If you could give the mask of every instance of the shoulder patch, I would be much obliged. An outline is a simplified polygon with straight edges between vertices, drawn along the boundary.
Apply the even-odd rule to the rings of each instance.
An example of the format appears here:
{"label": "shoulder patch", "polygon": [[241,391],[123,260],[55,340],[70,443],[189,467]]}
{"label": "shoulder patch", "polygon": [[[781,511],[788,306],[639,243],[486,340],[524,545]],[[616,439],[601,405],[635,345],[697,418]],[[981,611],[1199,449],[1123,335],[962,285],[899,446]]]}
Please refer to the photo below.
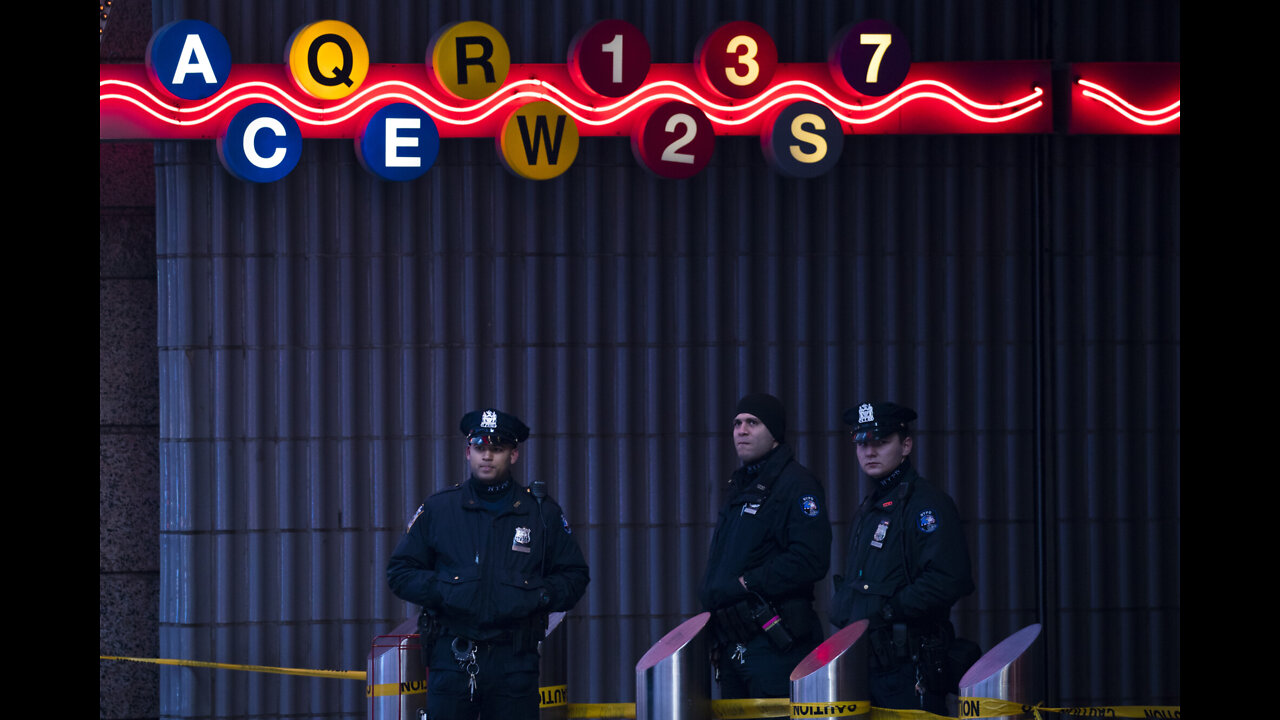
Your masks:
{"label": "shoulder patch", "polygon": [[818,503],[815,497],[811,495],[805,495],[800,500],[802,512],[809,517],[816,517],[820,512]]}
{"label": "shoulder patch", "polygon": [[571,529],[566,516],[562,513],[561,515],[563,527],[566,534],[571,534]]}
{"label": "shoulder patch", "polygon": [[411,529],[414,523],[424,510],[425,504],[426,503],[422,503],[419,507],[411,519],[406,527],[406,533]]}
{"label": "shoulder patch", "polygon": [[930,509],[921,512],[918,519],[918,525],[920,530],[925,533],[933,533],[938,527],[938,521],[933,511]]}

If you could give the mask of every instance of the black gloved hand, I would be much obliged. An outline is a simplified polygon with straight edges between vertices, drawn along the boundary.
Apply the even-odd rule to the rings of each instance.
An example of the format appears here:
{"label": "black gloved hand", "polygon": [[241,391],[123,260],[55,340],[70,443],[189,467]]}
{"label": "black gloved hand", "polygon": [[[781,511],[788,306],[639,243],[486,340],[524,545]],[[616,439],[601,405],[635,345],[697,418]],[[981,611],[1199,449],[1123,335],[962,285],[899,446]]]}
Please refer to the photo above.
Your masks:
{"label": "black gloved hand", "polygon": [[886,624],[891,624],[895,622],[901,622],[903,618],[900,610],[896,606],[891,599],[885,601],[879,614]]}

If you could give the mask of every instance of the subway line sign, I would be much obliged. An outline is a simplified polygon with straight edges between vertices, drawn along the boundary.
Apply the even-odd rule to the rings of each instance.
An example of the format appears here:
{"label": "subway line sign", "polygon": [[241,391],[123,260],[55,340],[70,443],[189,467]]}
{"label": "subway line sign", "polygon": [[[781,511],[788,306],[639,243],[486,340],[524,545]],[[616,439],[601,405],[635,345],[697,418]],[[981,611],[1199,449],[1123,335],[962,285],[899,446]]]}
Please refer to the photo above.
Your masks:
{"label": "subway line sign", "polygon": [[1056,94],[1049,61],[913,62],[909,39],[889,21],[867,19],[844,28],[832,40],[825,63],[782,63],[770,34],[754,23],[736,20],[711,29],[695,47],[693,63],[654,63],[645,35],[625,20],[602,20],[582,29],[572,40],[565,63],[513,63],[505,39],[494,27],[479,21],[454,22],[435,33],[423,62],[371,64],[367,46],[356,28],[335,19],[300,26],[287,41],[280,64],[234,64],[224,35],[206,22],[182,19],[158,29],[148,45],[145,64],[100,65],[100,139],[215,140],[221,164],[239,179],[256,182],[279,181],[297,165],[304,139],[351,140],[361,166],[387,181],[410,182],[431,170],[442,143],[454,138],[493,137],[497,154],[510,171],[529,180],[548,180],[571,168],[583,137],[629,137],[636,161],[655,176],[673,179],[693,177],[709,164],[718,135],[757,136],[767,164],[786,177],[813,177],[828,171],[846,149],[848,134],[1054,133],[1054,95],[1064,104],[1067,133],[1180,133],[1179,63],[1092,63],[1069,66],[1067,88]]}

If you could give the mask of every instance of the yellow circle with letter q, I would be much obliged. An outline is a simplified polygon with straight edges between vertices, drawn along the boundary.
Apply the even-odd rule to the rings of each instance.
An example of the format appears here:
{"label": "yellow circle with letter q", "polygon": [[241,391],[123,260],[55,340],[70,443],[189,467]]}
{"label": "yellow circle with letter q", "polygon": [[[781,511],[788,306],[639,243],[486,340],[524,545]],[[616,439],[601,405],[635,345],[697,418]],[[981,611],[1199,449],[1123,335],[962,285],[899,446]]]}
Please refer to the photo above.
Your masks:
{"label": "yellow circle with letter q", "polygon": [[510,51],[502,35],[492,26],[480,21],[465,21],[448,25],[435,35],[428,50],[426,61],[437,82],[448,92],[461,99],[474,100],[486,98],[498,91],[505,82],[510,68]]}
{"label": "yellow circle with letter q", "polygon": [[300,90],[318,99],[339,99],[354,93],[365,79],[370,66],[368,49],[361,35],[349,24],[334,20],[325,20],[304,25],[294,32],[287,45],[286,58],[290,78]]}
{"label": "yellow circle with letter q", "polygon": [[575,120],[559,106],[549,101],[535,101],[519,107],[508,116],[497,139],[498,149],[504,163],[512,172],[525,179],[544,180],[559,176],[567,170],[576,157],[579,145],[579,133]]}

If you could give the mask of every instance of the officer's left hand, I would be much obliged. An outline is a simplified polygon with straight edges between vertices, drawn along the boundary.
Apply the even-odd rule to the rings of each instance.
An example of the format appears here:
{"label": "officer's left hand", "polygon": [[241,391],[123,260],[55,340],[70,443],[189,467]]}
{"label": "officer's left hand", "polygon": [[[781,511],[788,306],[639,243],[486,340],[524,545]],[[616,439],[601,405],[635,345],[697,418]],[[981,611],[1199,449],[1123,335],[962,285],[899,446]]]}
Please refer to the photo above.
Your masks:
{"label": "officer's left hand", "polygon": [[892,600],[887,600],[883,605],[880,612],[881,617],[885,622],[890,624],[897,620],[901,620],[901,613],[895,606]]}

